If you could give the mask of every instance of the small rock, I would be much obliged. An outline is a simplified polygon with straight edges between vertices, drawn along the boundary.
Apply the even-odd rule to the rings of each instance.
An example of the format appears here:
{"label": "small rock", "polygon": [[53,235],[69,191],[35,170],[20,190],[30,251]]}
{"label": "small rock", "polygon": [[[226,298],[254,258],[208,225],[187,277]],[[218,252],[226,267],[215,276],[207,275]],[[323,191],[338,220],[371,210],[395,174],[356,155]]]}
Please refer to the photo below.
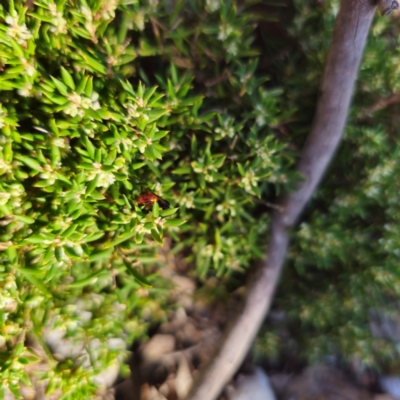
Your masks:
{"label": "small rock", "polygon": [[247,375],[241,374],[237,379],[235,386],[231,386],[227,388],[228,394],[228,400],[276,400],[275,395],[271,387],[268,377],[265,373],[261,368],[257,367],[252,375]]}
{"label": "small rock", "polygon": [[197,343],[202,339],[202,335],[201,331],[197,330],[193,322],[189,320],[187,320],[186,324],[183,326],[181,330],[176,333],[176,335],[177,339],[183,348],[186,348],[192,346]]}
{"label": "small rock", "polygon": [[115,361],[105,369],[95,376],[94,375],[93,381],[100,386],[102,386],[106,388],[109,388],[113,385],[117,378],[119,373],[120,367],[119,362]]}
{"label": "small rock", "polygon": [[[94,400],[115,400],[115,390],[111,388],[111,389],[104,390],[100,390],[98,391]],[[132,400],[131,396],[130,399],[131,400]]]}
{"label": "small rock", "polygon": [[189,310],[193,308],[193,294],[196,288],[195,282],[189,278],[183,276],[177,275],[173,275],[171,278],[172,281],[176,286],[173,291],[172,294],[175,299],[184,309]]}
{"label": "small rock", "polygon": [[379,379],[382,390],[393,397],[397,400],[400,400],[400,377],[394,376],[383,376]]}
{"label": "small rock", "polygon": [[167,400],[154,386],[150,386],[148,394],[146,400]]}
{"label": "small rock", "polygon": [[283,395],[286,391],[290,381],[291,377],[291,375],[282,373],[276,373],[269,376],[270,383],[275,393],[279,396]]}
{"label": "small rock", "polygon": [[175,347],[175,340],[174,336],[166,334],[157,334],[152,337],[148,343],[144,346],[142,354],[144,360],[149,361],[155,361],[159,359],[163,355],[169,353],[173,351]]}
{"label": "small rock", "polygon": [[177,394],[179,399],[185,399],[190,390],[193,383],[193,380],[188,362],[185,357],[182,357],[180,361],[179,365],[175,379],[175,386]]}
{"label": "small rock", "polygon": [[400,339],[400,316],[396,316],[388,315],[383,312],[376,310],[372,310],[370,313],[370,326],[371,332],[375,337],[380,338],[388,338],[394,341],[398,342]]}
{"label": "small rock", "polygon": [[284,399],[297,399],[318,400],[322,399],[327,400],[341,400],[345,399],[360,400],[372,400],[372,395],[349,382],[339,370],[322,364],[316,364],[305,369],[302,374],[290,380]]}
{"label": "small rock", "polygon": [[84,345],[81,343],[76,343],[69,339],[65,338],[66,334],[66,329],[56,328],[53,329],[45,327],[43,334],[43,338],[51,349],[56,359],[63,360],[67,358],[76,358],[82,355],[84,351]]}
{"label": "small rock", "polygon": [[21,385],[20,386],[20,394],[23,396],[24,400],[34,400],[36,395],[36,392],[34,388],[23,384]]}
{"label": "small rock", "polygon": [[175,388],[175,375],[170,375],[164,383],[158,389],[161,394],[169,400],[178,400],[178,397]]}
{"label": "small rock", "polygon": [[179,307],[175,314],[175,319],[183,323],[187,320],[187,314],[184,308],[183,307]]}
{"label": "small rock", "polygon": [[168,397],[170,393],[170,386],[166,380],[159,388],[158,390],[164,397],[168,398]]}

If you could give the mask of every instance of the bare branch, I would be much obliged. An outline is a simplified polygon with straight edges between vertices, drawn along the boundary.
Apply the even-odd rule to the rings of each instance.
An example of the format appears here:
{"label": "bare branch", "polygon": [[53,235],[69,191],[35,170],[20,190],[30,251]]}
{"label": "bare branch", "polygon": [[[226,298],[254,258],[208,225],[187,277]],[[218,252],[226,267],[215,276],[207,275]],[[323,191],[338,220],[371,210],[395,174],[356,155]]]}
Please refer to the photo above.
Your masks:
{"label": "bare branch", "polygon": [[360,61],[370,25],[377,7],[373,0],[341,0],[341,6],[337,18],[323,78],[321,84],[321,92],[311,132],[303,150],[302,157],[297,170],[306,178],[298,187],[296,191],[286,197],[281,204],[283,212],[274,214],[266,257],[249,283],[244,307],[234,322],[228,329],[217,349],[216,354],[200,376],[186,400],[214,400],[239,367],[248,351],[270,307],[277,284],[282,270],[287,248],[289,242],[288,229],[294,225],[316,188],[333,156],[342,136]]}

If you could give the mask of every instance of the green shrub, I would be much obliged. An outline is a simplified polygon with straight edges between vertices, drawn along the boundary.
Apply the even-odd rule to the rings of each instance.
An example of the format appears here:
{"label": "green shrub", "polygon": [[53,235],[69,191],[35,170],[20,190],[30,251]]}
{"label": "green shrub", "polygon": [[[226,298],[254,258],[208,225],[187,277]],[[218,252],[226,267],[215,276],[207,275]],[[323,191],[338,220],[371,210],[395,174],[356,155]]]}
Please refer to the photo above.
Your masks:
{"label": "green shrub", "polygon": [[[63,398],[89,398],[96,390],[94,376],[125,354],[111,345],[116,337],[128,342],[145,335],[147,322],[165,318],[170,286],[156,272],[165,265],[159,251],[165,235],[171,239],[173,253],[183,254],[190,274],[204,280],[215,275],[223,282],[236,271],[240,273],[264,253],[271,204],[282,191],[290,190],[298,178],[292,167],[309,129],[338,2],[329,0],[319,9],[314,1],[296,0],[294,9],[285,2],[223,2],[218,0],[165,2],[151,1],[40,1],[28,8],[22,0],[0,9],[0,131],[0,236],[0,380],[18,397],[20,383],[31,384],[25,368],[39,361],[28,345],[35,337],[45,349],[47,370],[41,376],[50,380],[48,391],[62,390]],[[313,359],[329,354],[355,355],[365,363],[382,363],[394,354],[386,339],[372,339],[369,328],[371,311],[389,312],[395,309],[398,286],[398,162],[396,106],[372,114],[367,107],[398,89],[398,30],[391,19],[376,18],[369,41],[344,142],[322,186],[309,207],[293,240],[288,264],[278,294],[275,306],[288,312],[293,341],[279,341],[279,333],[271,331],[260,337],[261,349],[276,355],[283,344]],[[55,360],[42,338],[47,329],[59,329],[74,342],[86,345],[87,358]],[[149,188],[172,204],[170,209],[162,210],[156,202],[150,211],[137,206],[138,195]]]}
{"label": "green shrub", "polygon": [[[320,360],[328,354],[360,361],[365,365],[381,368],[398,368],[397,354],[398,338],[389,334],[373,337],[371,333],[371,322],[382,325],[385,318],[396,320],[398,314],[399,278],[399,150],[398,146],[399,130],[397,122],[399,106],[381,103],[398,90],[399,40],[396,18],[385,18],[378,15],[373,24],[362,63],[353,103],[343,142],[318,191],[293,236],[287,264],[276,299],[276,307],[287,312],[291,341],[281,340],[282,327],[261,335],[259,346],[266,352],[286,352],[300,354],[307,359]],[[287,80],[293,103],[299,105],[289,129],[293,132],[304,132],[309,125],[310,110],[315,99],[317,86],[332,30],[338,2],[327,2],[323,8],[316,8],[314,3],[298,0],[297,4],[300,11],[295,19],[292,34],[298,38],[304,51],[302,60],[308,68],[289,69]],[[382,109],[375,111],[371,107],[381,104]]]}
{"label": "green shrub", "polygon": [[[164,318],[168,290],[156,271],[163,264],[158,255],[164,234],[172,238],[174,252],[185,251],[186,261],[202,280],[213,274],[222,277],[234,271],[242,271],[257,257],[262,255],[268,224],[267,213],[255,217],[254,210],[261,196],[272,197],[293,182],[293,157],[277,134],[280,122],[290,117],[291,111],[283,106],[282,92],[268,82],[267,70],[257,65],[266,45],[254,32],[261,17],[250,5],[207,1],[178,2],[173,6],[156,2],[50,1],[42,0],[27,8],[22,0],[0,9],[0,85],[2,92],[0,109],[1,173],[0,213],[1,223],[0,310],[1,381],[18,397],[20,383],[31,384],[24,366],[39,359],[29,349],[28,342],[33,336],[47,349],[42,337],[44,329],[59,329],[76,343],[84,343],[90,357],[93,340],[100,343],[88,366],[79,359],[56,361],[48,350],[48,371],[42,373],[49,381],[48,391],[61,390],[64,398],[87,398],[96,390],[93,377],[121,355],[121,349],[112,349],[110,340],[117,337],[129,342],[145,333],[146,320]],[[142,210],[137,203],[138,194],[149,188],[172,203],[170,209],[162,210],[156,202],[151,210]]]}

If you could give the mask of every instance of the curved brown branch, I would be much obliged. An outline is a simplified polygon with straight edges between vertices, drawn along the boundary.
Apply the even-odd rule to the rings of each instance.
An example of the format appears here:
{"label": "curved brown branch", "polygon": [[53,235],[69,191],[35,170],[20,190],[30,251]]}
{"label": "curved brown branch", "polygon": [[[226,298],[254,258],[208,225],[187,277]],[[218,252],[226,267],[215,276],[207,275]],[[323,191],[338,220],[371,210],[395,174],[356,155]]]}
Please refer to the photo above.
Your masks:
{"label": "curved brown branch", "polygon": [[374,0],[341,0],[341,4],[335,25],[332,41],[328,55],[324,74],[321,84],[321,92],[311,132],[304,147],[301,160],[298,165],[298,171],[306,178],[295,191],[282,201],[283,213],[276,212],[273,219],[265,261],[261,264],[253,278],[249,283],[244,307],[234,322],[228,329],[217,349],[216,353],[195,384],[186,400],[214,400],[227,382],[234,374],[246,355],[270,307],[282,269],[289,241],[288,230],[293,226],[314,192],[335,152],[342,136],[360,61],[368,33],[377,5]]}

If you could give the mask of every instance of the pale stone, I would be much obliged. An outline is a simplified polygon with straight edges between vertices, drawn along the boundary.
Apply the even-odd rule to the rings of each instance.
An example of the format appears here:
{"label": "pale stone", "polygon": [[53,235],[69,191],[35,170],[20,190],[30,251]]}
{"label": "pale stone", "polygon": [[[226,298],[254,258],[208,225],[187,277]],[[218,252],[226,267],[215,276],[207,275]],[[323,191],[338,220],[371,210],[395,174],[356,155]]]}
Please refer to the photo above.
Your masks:
{"label": "pale stone", "polygon": [[275,395],[271,387],[268,377],[265,373],[261,368],[257,367],[252,375],[239,375],[235,385],[228,387],[228,396],[229,400],[276,400]]}

